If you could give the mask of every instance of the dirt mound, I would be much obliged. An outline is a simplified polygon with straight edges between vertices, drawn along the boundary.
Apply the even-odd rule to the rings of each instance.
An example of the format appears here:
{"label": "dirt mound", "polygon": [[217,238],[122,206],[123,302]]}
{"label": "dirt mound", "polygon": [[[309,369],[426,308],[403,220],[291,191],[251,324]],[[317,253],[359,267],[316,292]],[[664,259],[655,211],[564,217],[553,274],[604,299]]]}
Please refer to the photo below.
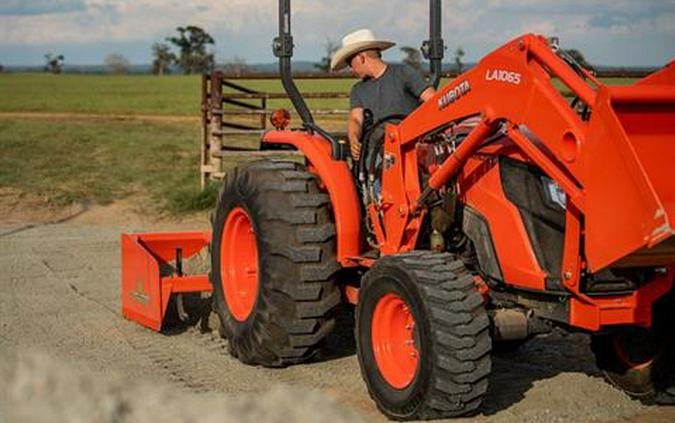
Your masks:
{"label": "dirt mound", "polygon": [[81,203],[77,202],[66,206],[51,205],[46,197],[25,192],[19,189],[8,187],[0,187],[0,225],[19,225],[24,224],[35,226],[46,224],[71,223],[121,225],[158,228],[158,230],[165,230],[205,228],[209,228],[208,212],[197,213],[187,216],[159,215],[156,210],[149,210],[144,205],[148,200],[140,197],[130,197],[112,202],[105,205]]}
{"label": "dirt mound", "polygon": [[32,352],[20,352],[11,358],[0,363],[0,374],[4,382],[0,388],[0,421],[15,422],[108,422],[112,423],[131,422],[237,422],[246,423],[275,422],[359,422],[359,418],[319,392],[277,385],[262,394],[225,397],[213,394],[198,394],[173,390],[167,386],[152,384],[131,384],[118,377],[105,376],[83,368],[76,368],[43,354]]}

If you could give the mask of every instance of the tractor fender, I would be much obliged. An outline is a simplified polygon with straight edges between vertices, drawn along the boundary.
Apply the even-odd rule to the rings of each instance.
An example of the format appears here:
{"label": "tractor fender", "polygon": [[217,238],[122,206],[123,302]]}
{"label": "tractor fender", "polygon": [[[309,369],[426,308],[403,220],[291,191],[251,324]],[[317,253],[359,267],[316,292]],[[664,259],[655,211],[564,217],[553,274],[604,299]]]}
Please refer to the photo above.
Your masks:
{"label": "tractor fender", "polygon": [[301,131],[279,130],[265,132],[261,140],[261,144],[284,144],[294,146],[305,156],[309,171],[317,175],[321,183],[328,192],[333,209],[337,242],[337,258],[342,266],[349,267],[357,265],[355,258],[359,256],[360,252],[361,211],[357,191],[352,174],[346,162],[341,160],[333,160],[331,153],[331,146],[329,142],[320,136]]}

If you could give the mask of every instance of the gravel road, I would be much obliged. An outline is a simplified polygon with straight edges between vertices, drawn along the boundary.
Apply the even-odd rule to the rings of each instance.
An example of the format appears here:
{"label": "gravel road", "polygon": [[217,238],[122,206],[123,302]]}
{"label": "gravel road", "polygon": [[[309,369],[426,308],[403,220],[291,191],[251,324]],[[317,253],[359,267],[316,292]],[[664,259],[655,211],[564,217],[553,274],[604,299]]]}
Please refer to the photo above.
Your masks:
{"label": "gravel road", "polygon": [[[207,421],[384,421],[367,394],[353,350],[345,350],[328,360],[282,369],[268,369],[246,366],[226,355],[226,342],[218,337],[213,320],[166,335],[154,333],[120,317],[120,255],[119,238],[121,232],[158,229],[140,227],[138,221],[114,225],[77,220],[54,224],[0,224],[0,375],[4,382],[0,388],[0,421],[164,421],[168,422]],[[491,387],[480,416],[452,421],[457,422],[506,422],[675,422],[675,408],[646,407],[605,383],[594,365],[586,336],[555,333],[532,341],[516,352],[495,354]]]}

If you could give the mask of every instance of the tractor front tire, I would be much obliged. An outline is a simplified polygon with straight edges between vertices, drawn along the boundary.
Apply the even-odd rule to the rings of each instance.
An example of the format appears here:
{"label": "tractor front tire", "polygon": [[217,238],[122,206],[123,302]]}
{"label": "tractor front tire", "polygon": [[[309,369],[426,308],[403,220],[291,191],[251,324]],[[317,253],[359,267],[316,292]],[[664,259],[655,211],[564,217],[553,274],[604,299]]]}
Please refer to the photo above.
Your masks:
{"label": "tractor front tire", "polygon": [[335,232],[328,195],[319,190],[315,176],[305,171],[304,167],[294,162],[267,160],[251,163],[234,169],[226,174],[214,214],[211,257],[212,261],[213,308],[221,323],[220,333],[227,338],[230,353],[244,363],[269,367],[279,367],[306,361],[316,354],[335,325],[335,311],[342,298],[334,279],[340,267],[336,258]]}
{"label": "tractor front tire", "polygon": [[461,261],[453,260],[451,255],[422,251],[380,258],[363,278],[357,307],[356,328],[357,352],[362,375],[366,382],[368,390],[380,410],[389,417],[396,420],[429,419],[470,415],[476,413],[488,388],[488,377],[491,371],[491,341],[489,333],[489,320],[480,294],[475,288],[472,277]]}

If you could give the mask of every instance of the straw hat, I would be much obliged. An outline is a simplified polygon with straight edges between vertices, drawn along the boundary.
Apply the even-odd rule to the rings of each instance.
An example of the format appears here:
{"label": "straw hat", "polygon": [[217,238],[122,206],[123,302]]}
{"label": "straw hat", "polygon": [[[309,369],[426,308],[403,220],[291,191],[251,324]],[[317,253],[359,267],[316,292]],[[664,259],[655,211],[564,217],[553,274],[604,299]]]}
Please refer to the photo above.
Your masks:
{"label": "straw hat", "polygon": [[331,70],[341,70],[347,65],[346,61],[353,56],[362,51],[373,49],[383,51],[395,45],[393,42],[377,39],[371,30],[367,29],[360,29],[346,35],[342,40],[342,47],[336,51],[332,57],[331,62]]}

